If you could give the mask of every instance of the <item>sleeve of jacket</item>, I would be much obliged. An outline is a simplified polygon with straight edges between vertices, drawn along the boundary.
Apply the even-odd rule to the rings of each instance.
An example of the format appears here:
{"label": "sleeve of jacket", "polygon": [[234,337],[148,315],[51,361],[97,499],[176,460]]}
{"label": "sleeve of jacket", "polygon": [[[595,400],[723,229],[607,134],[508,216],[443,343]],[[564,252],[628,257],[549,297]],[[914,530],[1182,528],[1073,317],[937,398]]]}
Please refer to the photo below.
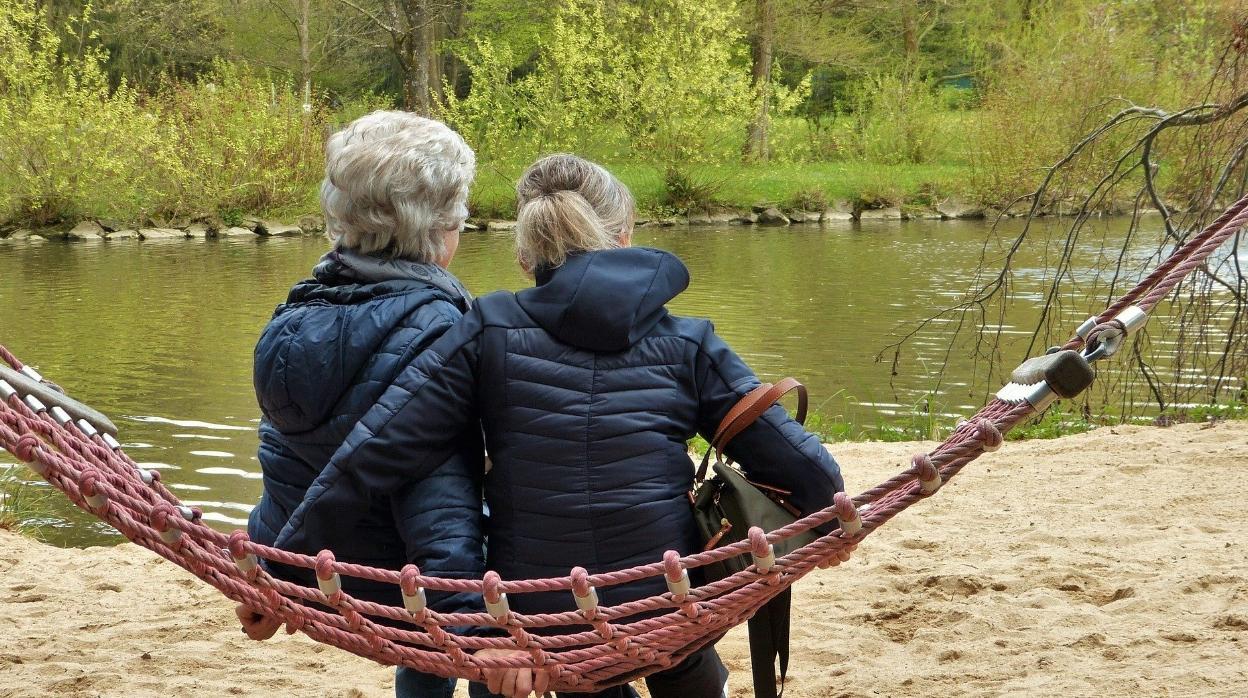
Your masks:
{"label": "sleeve of jacket", "polygon": [[[808,432],[780,406],[776,405],[767,410],[763,416],[733,439],[725,450],[728,456],[738,462],[751,479],[791,491],[790,501],[805,514],[831,506],[834,493],[845,490],[839,467],[818,437]],[[728,411],[746,394],[761,383],[750,368],[714,331],[709,322],[701,341],[695,363],[695,381],[699,396],[698,431],[709,440]]]}
{"label": "sleeve of jacket", "polygon": [[361,418],[314,482],[280,534],[275,546],[297,552],[313,554],[322,548],[334,549],[351,535],[363,512],[358,503],[375,493],[393,493],[410,483],[420,483],[461,448],[467,430],[477,430],[474,377],[482,327],[478,312],[472,311],[402,370],[373,407]]}
{"label": "sleeve of jacket", "polygon": [[[419,482],[409,482],[392,493],[390,497],[395,526],[405,546],[405,559],[419,567],[422,573],[442,578],[479,579],[484,572],[484,545],[481,482],[483,451],[478,430],[468,430],[461,445],[448,460]],[[478,594],[440,592],[428,593],[430,608],[443,613],[471,613],[485,610]]]}

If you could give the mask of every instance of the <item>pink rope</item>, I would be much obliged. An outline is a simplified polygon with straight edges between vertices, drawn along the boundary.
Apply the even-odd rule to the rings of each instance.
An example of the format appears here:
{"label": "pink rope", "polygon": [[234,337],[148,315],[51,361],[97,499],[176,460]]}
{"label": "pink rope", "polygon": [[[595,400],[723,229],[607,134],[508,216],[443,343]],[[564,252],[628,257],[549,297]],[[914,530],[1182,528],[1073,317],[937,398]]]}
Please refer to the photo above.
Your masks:
{"label": "pink rope", "polygon": [[[442,676],[479,679],[487,668],[524,667],[536,669],[540,685],[550,690],[595,691],[674,664],[742,622],[777,594],[937,489],[983,453],[998,449],[1009,430],[1035,413],[1030,405],[992,400],[929,453],[916,455],[910,468],[853,498],[838,496],[835,504],[772,532],[753,531],[741,542],[681,557],[671,550],[655,563],[592,575],[578,566],[565,577],[504,581],[491,571],[481,580],[446,579],[422,575],[415,566],[392,571],[338,561],[328,550],[314,557],[255,544],[240,530],[228,535],[204,525],[198,512],[185,508],[153,472],[142,471],[125,453],[73,426],[62,426],[45,413],[35,413],[15,395],[0,404],[0,444],[34,468],[73,503],[115,527],[130,540],[179,565],[235,601],[282,620],[289,630],[385,664],[400,664]],[[254,561],[263,560],[308,569],[327,582],[337,575],[394,584],[408,597],[424,590],[478,593],[498,610],[505,595],[558,591],[586,599],[596,590],[661,576],[678,585],[689,570],[748,553],[764,557],[768,546],[836,519],[860,527],[851,534],[840,528],[780,558],[765,573],[753,567],[676,595],[667,593],[615,605],[544,614],[439,613],[427,608],[414,613],[402,608],[355,599],[338,588],[329,594],[272,577]],[[1179,248],[1163,264],[1097,318],[1103,324],[1133,302],[1149,310],[1248,220],[1247,196]],[[454,626],[494,626],[507,634],[494,637],[460,636],[445,629]],[[472,654],[485,648],[525,650],[525,655],[490,658]],[[23,364],[0,344],[0,359],[19,370]],[[1085,341],[1076,337],[1065,346],[1075,349]],[[553,627],[566,629],[554,634],[533,631]]]}

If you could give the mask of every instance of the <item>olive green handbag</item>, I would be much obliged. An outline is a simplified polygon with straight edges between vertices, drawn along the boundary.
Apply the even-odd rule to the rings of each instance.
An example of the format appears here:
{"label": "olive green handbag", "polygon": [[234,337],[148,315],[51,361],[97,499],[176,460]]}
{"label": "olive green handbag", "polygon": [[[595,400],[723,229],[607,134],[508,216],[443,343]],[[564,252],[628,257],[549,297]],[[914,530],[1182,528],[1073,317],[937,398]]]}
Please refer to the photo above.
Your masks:
{"label": "olive green handbag", "polygon": [[[786,499],[790,492],[750,480],[736,467],[723,457],[723,449],[729,441],[754,422],[769,408],[787,393],[796,390],[798,394],[797,422],[804,423],[807,409],[807,393],[805,387],[791,377],[774,384],[763,384],[742,398],[729,412],[720,424],[696,473],[692,498],[695,518],[706,550],[737,542],[746,538],[750,527],[757,526],[769,532],[793,523],[801,515]],[[708,582],[716,581],[749,567],[749,556],[741,555],[702,568]],[[817,538],[819,534],[808,532],[775,544],[775,555],[780,557]],[[712,467],[715,477],[707,479],[708,467]],[[711,463],[712,453],[716,460]]]}
{"label": "olive green handbag", "polygon": [[[801,514],[786,499],[790,492],[752,481],[723,457],[723,447],[788,392],[798,390],[797,421],[804,423],[808,400],[805,387],[790,377],[776,384],[763,384],[742,398],[728,413],[719,426],[697,471],[691,497],[696,521],[706,550],[744,540],[753,525],[770,532],[794,522]],[[754,698],[775,698],[781,693],[788,668],[791,590],[786,589],[758,610],[748,623]],[[700,568],[708,584],[745,569],[750,563],[745,555],[737,556]],[[775,556],[780,557],[817,538],[818,534],[809,531],[774,545]],[[706,477],[713,452],[715,456],[713,479]],[[779,694],[777,688],[776,659],[779,659]]]}

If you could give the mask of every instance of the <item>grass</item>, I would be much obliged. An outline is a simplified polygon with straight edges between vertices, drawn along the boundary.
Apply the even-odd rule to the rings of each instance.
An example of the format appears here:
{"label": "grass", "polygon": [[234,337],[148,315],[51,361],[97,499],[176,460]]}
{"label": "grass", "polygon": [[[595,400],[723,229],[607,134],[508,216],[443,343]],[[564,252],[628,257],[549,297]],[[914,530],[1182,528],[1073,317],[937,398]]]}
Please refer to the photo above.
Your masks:
{"label": "grass", "polygon": [[[898,205],[931,197],[933,192],[956,193],[964,190],[970,167],[958,164],[883,164],[850,160],[838,162],[752,164],[732,163],[688,166],[683,171],[687,179],[712,192],[713,204],[723,208],[742,209],[761,203],[786,206],[796,201],[826,200]],[[486,219],[513,219],[515,215],[514,183],[529,162],[480,163],[470,202],[474,217]],[[601,163],[622,180],[635,195],[641,215],[651,217],[686,213],[667,205],[666,167],[658,164],[607,161]]]}
{"label": "grass", "polygon": [[12,466],[9,470],[0,472],[0,529],[37,537],[38,529],[38,521],[46,519],[49,508],[49,494],[46,489],[18,479],[12,474]]}

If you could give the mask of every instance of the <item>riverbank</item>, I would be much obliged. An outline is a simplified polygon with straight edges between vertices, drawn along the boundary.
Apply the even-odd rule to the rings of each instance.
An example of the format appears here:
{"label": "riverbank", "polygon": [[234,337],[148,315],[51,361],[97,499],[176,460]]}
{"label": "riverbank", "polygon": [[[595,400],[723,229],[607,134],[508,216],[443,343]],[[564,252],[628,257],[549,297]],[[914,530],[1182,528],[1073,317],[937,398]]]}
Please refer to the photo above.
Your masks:
{"label": "riverbank", "polygon": [[[743,208],[716,207],[687,215],[673,215],[662,217],[638,217],[636,227],[708,227],[741,226],[776,227],[801,226],[841,227],[858,223],[895,223],[909,220],[958,221],[1022,217],[1027,211],[1020,209],[1002,211],[988,208],[957,198],[948,198],[927,206],[888,206],[881,208],[861,208],[861,203],[841,200],[816,209],[784,208],[765,203]],[[146,227],[135,226],[109,219],[85,219],[72,225],[59,225],[40,228],[16,228],[0,229],[0,240],[45,242],[49,240],[98,241],[289,237],[324,234],[324,219],[319,215],[305,215],[292,222],[249,216],[236,221],[227,222],[215,217],[179,220]],[[470,218],[465,227],[466,232],[514,230],[516,221],[505,218]],[[1040,216],[1062,215],[1060,211],[1039,211]],[[1146,209],[1140,215],[1157,214],[1154,209]]]}
{"label": "riverbank", "polygon": [[[938,496],[904,513],[865,543],[850,563],[805,579],[796,589],[792,672],[787,694],[797,698],[833,696],[1166,695],[1236,696],[1248,692],[1248,569],[1242,532],[1248,524],[1248,483],[1239,475],[1248,453],[1248,421],[1162,428],[1123,426],[1052,440],[1013,444],[976,462]],[[238,631],[229,602],[181,570],[132,545],[81,550],[58,549],[0,531],[0,693],[15,698],[41,696],[266,695],[380,697],[392,695],[391,670],[295,635],[253,644]],[[855,443],[833,446],[854,492],[894,473],[922,443]],[[738,628],[719,645],[731,670],[730,695],[748,696],[749,673],[746,635]]]}

